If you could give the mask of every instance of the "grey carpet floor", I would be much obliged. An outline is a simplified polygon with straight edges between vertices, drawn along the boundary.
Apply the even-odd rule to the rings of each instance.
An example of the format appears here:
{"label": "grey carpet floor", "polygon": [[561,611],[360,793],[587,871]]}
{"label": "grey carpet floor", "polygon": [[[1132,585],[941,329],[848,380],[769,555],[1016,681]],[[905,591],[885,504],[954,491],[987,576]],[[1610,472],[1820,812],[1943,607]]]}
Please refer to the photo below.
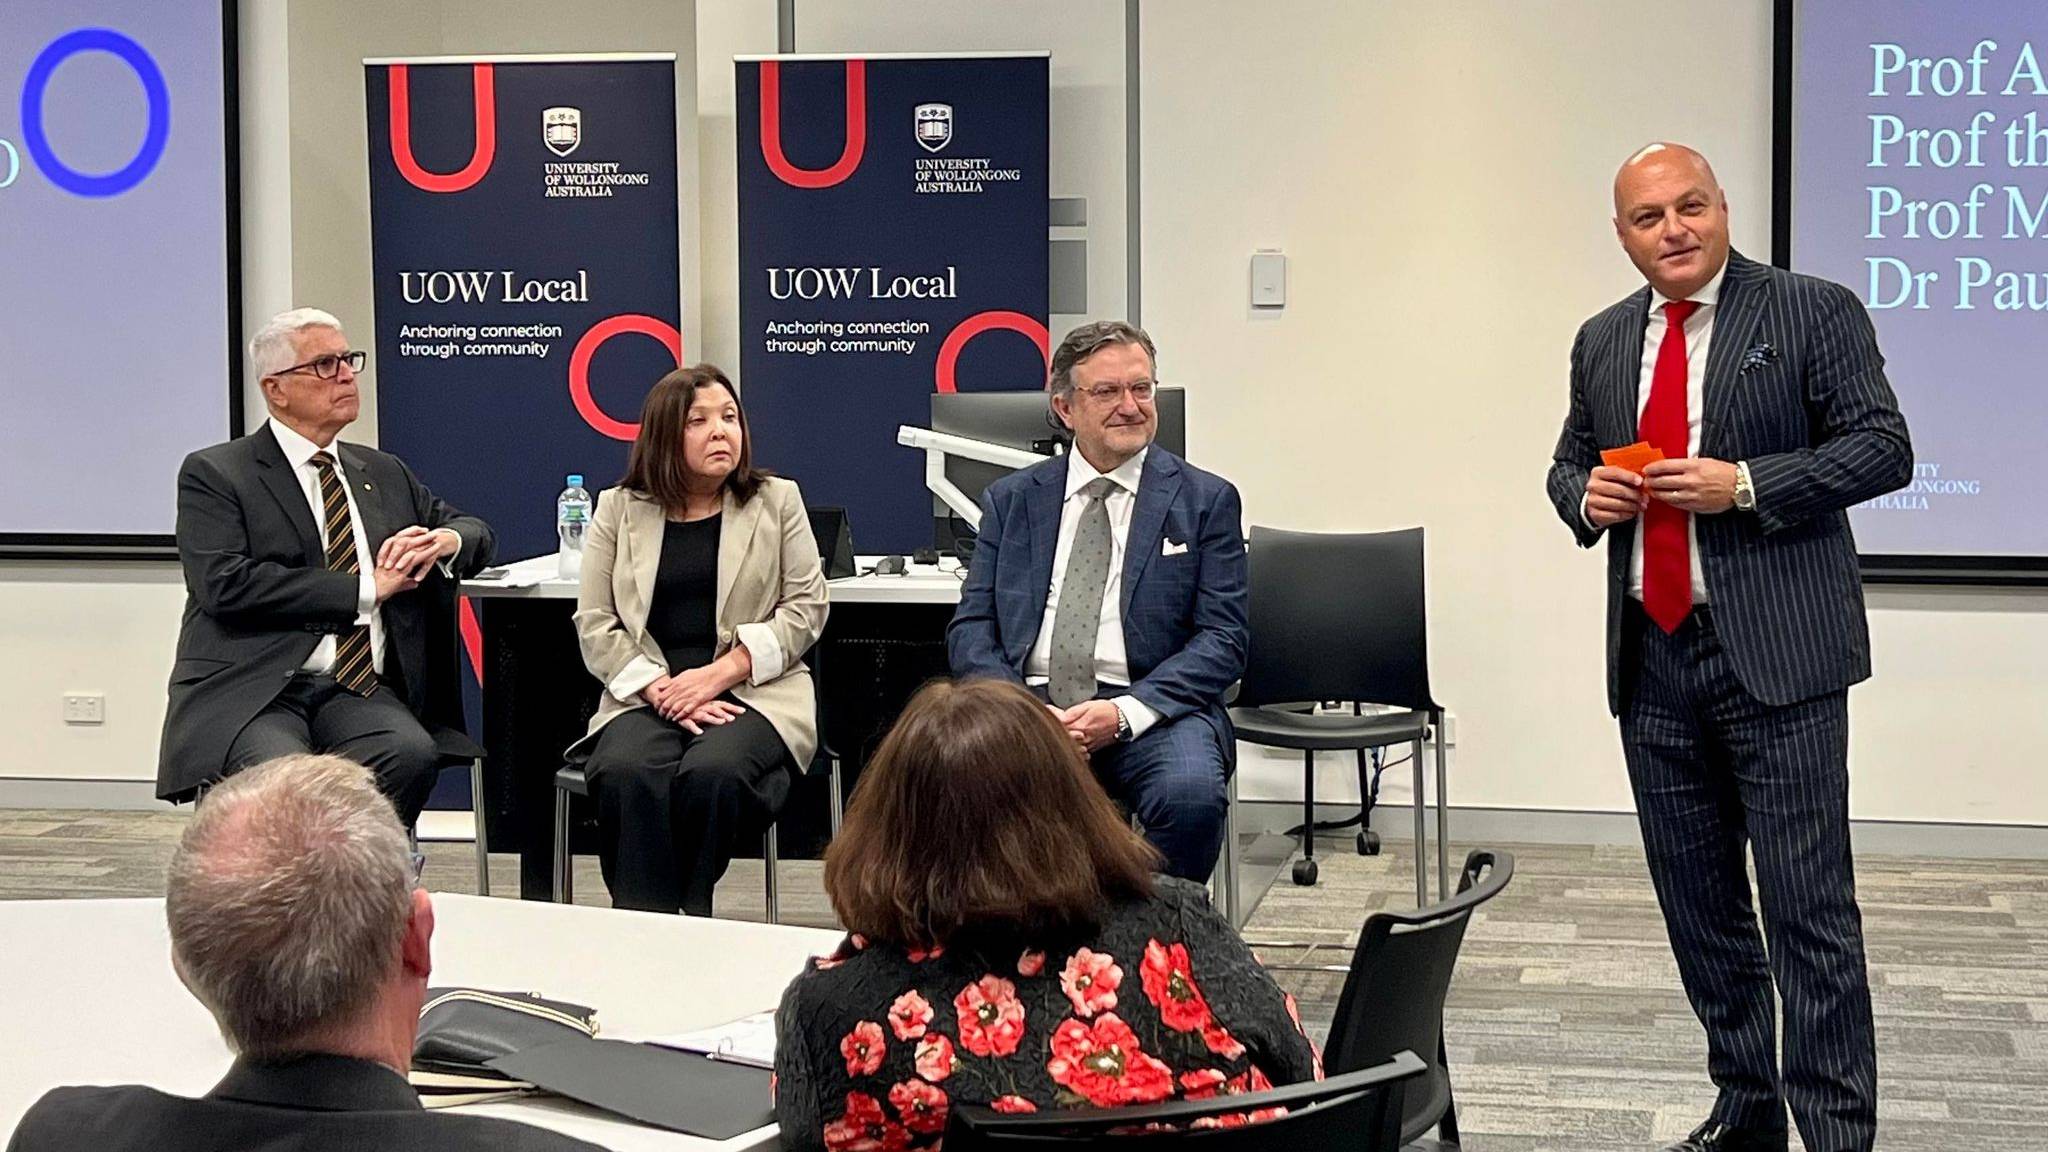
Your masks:
{"label": "grey carpet floor", "polygon": [[[1702,1034],[1686,1003],[1637,849],[1506,844],[1518,857],[1513,885],[1470,928],[1445,1021],[1466,1148],[1479,1152],[1645,1152],[1684,1134],[1710,1107]],[[1857,861],[1877,1018],[1881,1076],[1881,1149],[1891,1152],[2043,1152],[2048,1149],[2048,862],[1865,856]],[[0,899],[155,895],[183,817],[175,812],[0,811]],[[1246,930],[1249,937],[1324,940],[1334,947],[1312,955],[1264,948],[1267,961],[1343,962],[1367,912],[1413,905],[1412,859],[1397,842],[1378,858],[1361,858],[1334,841],[1324,851],[1319,885],[1297,889],[1283,878],[1267,892]],[[829,926],[816,862],[785,861],[780,870],[784,920]],[[1342,980],[1337,975],[1280,971],[1317,1038],[1327,1031]],[[429,888],[474,892],[473,853],[467,843],[427,844]],[[741,860],[718,889],[720,914],[759,919],[763,908],[761,865]],[[594,858],[578,859],[577,902],[607,903]],[[493,858],[494,883],[501,895],[516,885],[516,859]]]}

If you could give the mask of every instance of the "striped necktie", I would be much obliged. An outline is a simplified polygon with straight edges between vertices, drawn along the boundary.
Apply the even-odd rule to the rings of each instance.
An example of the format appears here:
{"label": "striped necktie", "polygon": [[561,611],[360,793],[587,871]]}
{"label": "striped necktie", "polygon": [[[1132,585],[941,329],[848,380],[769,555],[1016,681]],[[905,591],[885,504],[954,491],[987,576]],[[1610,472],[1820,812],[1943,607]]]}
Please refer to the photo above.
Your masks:
{"label": "striped necktie", "polygon": [[[354,539],[354,528],[346,491],[336,471],[333,457],[323,451],[310,457],[320,484],[327,567],[332,571],[359,577],[360,567]],[[377,689],[378,679],[374,668],[370,631],[366,625],[356,625],[341,635],[336,645],[332,674],[341,687],[357,696],[368,697]]]}

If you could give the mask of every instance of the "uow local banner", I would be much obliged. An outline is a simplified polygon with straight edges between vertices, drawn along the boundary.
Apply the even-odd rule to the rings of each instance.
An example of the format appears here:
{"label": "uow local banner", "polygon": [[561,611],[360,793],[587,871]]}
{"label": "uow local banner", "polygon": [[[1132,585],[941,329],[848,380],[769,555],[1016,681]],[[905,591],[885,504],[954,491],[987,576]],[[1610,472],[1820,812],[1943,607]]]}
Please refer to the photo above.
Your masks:
{"label": "uow local banner", "polygon": [[494,526],[500,558],[511,560],[555,550],[554,505],[566,473],[581,472],[593,494],[621,475],[646,389],[682,360],[675,57],[648,55],[366,61],[375,318],[375,363],[380,446],[404,459],[433,491]]}
{"label": "uow local banner", "polygon": [[[554,503],[567,473],[581,472],[593,494],[621,475],[645,391],[682,360],[675,59],[674,55],[366,60],[378,438],[440,496],[492,525],[504,561],[555,550]],[[471,732],[476,724],[482,637],[471,603],[460,608]],[[467,804],[465,780],[435,803]]]}
{"label": "uow local banner", "polygon": [[736,61],[740,283],[740,373],[759,463],[799,480],[811,505],[845,505],[861,551],[905,552],[932,542],[932,503],[923,483],[924,454],[896,444],[899,424],[926,425],[932,392],[1043,388],[1048,352],[1048,56],[1004,56],[743,58]]}

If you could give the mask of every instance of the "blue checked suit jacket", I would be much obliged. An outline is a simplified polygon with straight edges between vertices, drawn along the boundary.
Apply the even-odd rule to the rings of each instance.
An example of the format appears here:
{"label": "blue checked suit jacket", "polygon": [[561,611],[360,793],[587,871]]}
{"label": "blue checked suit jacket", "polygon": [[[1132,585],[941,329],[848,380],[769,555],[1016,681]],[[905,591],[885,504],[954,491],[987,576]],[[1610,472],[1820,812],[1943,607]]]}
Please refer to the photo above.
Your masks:
{"label": "blue checked suit jacket", "polygon": [[[1162,723],[1197,714],[1214,726],[1225,750],[1232,748],[1231,729],[1222,702],[1225,690],[1243,674],[1247,648],[1247,569],[1240,496],[1231,483],[1195,467],[1155,444],[1149,449],[1141,473],[1126,544],[1121,596],[1124,637],[1135,697],[1161,715]],[[1041,627],[1048,598],[1068,464],[1062,456],[1001,478],[984,491],[980,531],[958,608],[947,632],[950,665],[955,676],[1003,678],[1022,683],[1024,664]],[[1163,554],[1169,540],[1176,554]]]}
{"label": "blue checked suit jacket", "polygon": [[[1869,643],[1859,567],[1846,508],[1904,485],[1912,475],[1913,450],[1867,314],[1856,294],[1842,285],[1762,265],[1731,252],[1718,304],[1704,384],[1700,456],[1749,464],[1757,510],[1696,517],[1699,552],[1717,632],[1745,689],[1767,704],[1783,705],[1845,688],[1870,675]],[[1636,521],[1597,532],[1581,520],[1581,497],[1602,450],[1638,441],[1638,396],[1650,289],[1646,287],[1589,319],[1577,332],[1570,360],[1570,404],[1546,483],[1549,498],[1582,547],[1609,535],[1607,647],[1609,706],[1619,714],[1621,621]]]}

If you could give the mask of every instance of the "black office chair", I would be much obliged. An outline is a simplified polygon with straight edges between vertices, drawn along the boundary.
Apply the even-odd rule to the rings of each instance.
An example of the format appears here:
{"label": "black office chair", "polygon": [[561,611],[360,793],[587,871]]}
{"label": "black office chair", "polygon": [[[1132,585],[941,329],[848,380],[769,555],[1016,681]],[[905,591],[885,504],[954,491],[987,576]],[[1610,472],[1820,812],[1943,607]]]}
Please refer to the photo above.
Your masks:
{"label": "black office chair", "polygon": [[[1358,759],[1362,806],[1359,851],[1371,852],[1369,820],[1377,776],[1368,767],[1368,751],[1408,742],[1413,765],[1417,905],[1429,902],[1425,858],[1423,743],[1434,732],[1440,893],[1448,887],[1447,821],[1444,804],[1447,772],[1442,709],[1431,696],[1428,674],[1422,528],[1369,534],[1306,533],[1254,527],[1248,549],[1250,651],[1230,716],[1240,741],[1302,751],[1304,759],[1302,857],[1292,869],[1296,884],[1314,884],[1318,871],[1314,856],[1314,762],[1317,751],[1353,751]],[[1350,713],[1316,712],[1315,703],[1334,701],[1353,705]],[[1394,706],[1399,712],[1360,712],[1364,704]]]}
{"label": "black office chair", "polygon": [[488,804],[484,788],[483,768],[484,750],[465,734],[452,728],[436,726],[428,733],[436,749],[436,772],[465,767],[469,770],[474,826],[474,842],[478,895],[489,895],[489,856],[486,826]]}
{"label": "black office chair", "polygon": [[1504,890],[1513,877],[1514,857],[1505,851],[1476,850],[1468,854],[1456,896],[1415,912],[1376,912],[1366,918],[1339,1000],[1325,1051],[1325,1067],[1331,1073],[1374,1066],[1395,1053],[1433,1053],[1424,1076],[1404,1098],[1400,1143],[1410,1147],[1434,1127],[1437,1140],[1421,1142],[1420,1148],[1457,1148],[1459,1138],[1443,1034],[1443,1009],[1455,965],[1472,913]]}
{"label": "black office chair", "polygon": [[[1376,1068],[1246,1095],[1227,1095],[1148,1106],[1051,1110],[1011,1115],[978,1105],[957,1105],[950,1110],[943,1143],[948,1152],[1002,1152],[1013,1149],[1063,1150],[1090,1147],[1126,1134],[1142,1134],[1145,1147],[1198,1147],[1206,1152],[1392,1152],[1399,1147],[1398,1132],[1405,1088],[1426,1069],[1412,1053],[1403,1052]],[[1192,1128],[1197,1119],[1277,1107],[1286,1107],[1287,1113],[1247,1125],[1227,1128]],[[1168,1129],[1145,1131],[1148,1125],[1172,1126]]]}
{"label": "black office chair", "polygon": [[[570,796],[589,796],[588,776],[581,766],[568,765],[558,770],[555,781],[553,896],[557,903],[573,903],[573,864],[570,840]],[[826,734],[822,686],[822,642],[806,653],[805,662],[812,677],[819,746],[803,775],[827,777],[829,824],[832,837],[838,834],[843,814],[844,797],[841,774],[841,757],[832,747]],[[776,823],[772,819],[763,836],[766,920],[771,923],[779,923],[778,842]],[[779,813],[781,802],[773,805]]]}

